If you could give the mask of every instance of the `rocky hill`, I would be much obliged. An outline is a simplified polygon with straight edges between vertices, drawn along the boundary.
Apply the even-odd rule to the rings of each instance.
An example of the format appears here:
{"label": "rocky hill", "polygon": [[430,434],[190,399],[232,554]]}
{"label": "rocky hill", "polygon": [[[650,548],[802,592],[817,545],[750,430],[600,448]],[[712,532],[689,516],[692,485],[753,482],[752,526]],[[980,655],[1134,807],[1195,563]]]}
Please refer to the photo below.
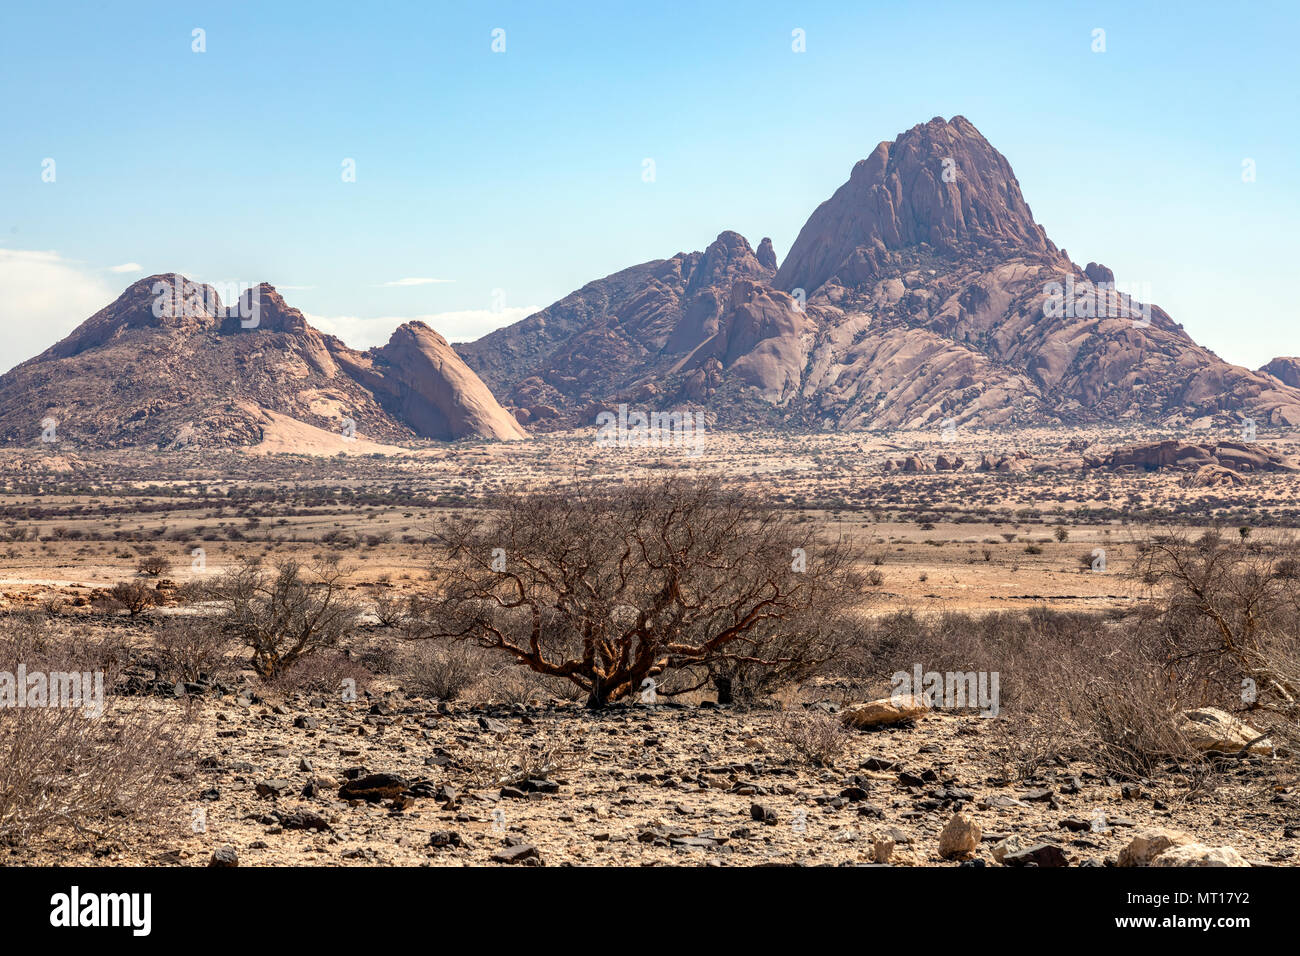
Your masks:
{"label": "rocky hill", "polygon": [[[386,443],[421,437],[447,440],[466,437],[520,438],[525,432],[440,336],[419,322],[400,327],[386,347],[361,353],[316,330],[267,283],[246,291],[236,303],[224,306],[216,290],[178,275],[158,275],[141,280],[51,348],[0,377],[0,443],[26,444],[44,440],[74,447],[158,447],[255,446],[271,442],[281,424],[299,422],[334,436]],[[279,441],[275,447],[292,449],[293,442]]]}
{"label": "rocky hill", "polygon": [[1075,265],[1035,222],[1008,161],[962,116],[918,125],[856,163],[846,183],[812,213],[780,268],[768,239],[755,252],[737,233],[725,232],[704,251],[641,264],[589,284],[534,316],[456,349],[524,421],[541,428],[591,424],[597,412],[623,401],[660,410],[682,405],[706,409],[722,426],[777,422],[813,428],[921,427],[942,422],[987,425],[1139,421],[1181,426],[1237,423],[1245,416],[1269,426],[1300,425],[1300,392],[1290,367],[1253,371],[1230,364],[1195,343],[1162,309],[1133,295],[1102,264]]}

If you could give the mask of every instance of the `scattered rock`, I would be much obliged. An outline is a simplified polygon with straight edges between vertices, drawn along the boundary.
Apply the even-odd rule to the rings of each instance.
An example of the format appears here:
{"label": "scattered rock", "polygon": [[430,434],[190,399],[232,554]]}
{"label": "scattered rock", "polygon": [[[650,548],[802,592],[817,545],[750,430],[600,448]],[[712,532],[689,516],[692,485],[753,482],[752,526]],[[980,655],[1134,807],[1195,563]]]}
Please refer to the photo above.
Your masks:
{"label": "scattered rock", "polygon": [[1169,848],[1158,854],[1149,865],[1155,867],[1249,867],[1250,865],[1236,849],[1227,846],[1211,847],[1198,843],[1188,843]]}
{"label": "scattered rock", "polygon": [[369,802],[394,799],[409,787],[406,779],[395,774],[378,773],[363,776],[349,780],[340,787],[338,796],[344,800],[363,800]]}
{"label": "scattered rock", "polygon": [[237,852],[234,847],[229,846],[225,846],[214,851],[207,866],[214,868],[233,868],[239,866],[239,861]]}
{"label": "scattered rock", "polygon": [[529,844],[522,843],[517,845],[504,848],[492,854],[490,861],[505,864],[514,864],[532,860],[541,860],[537,848]]}
{"label": "scattered rock", "polygon": [[982,834],[981,826],[968,814],[959,811],[953,815],[940,833],[939,844],[939,855],[945,859],[966,859],[972,855],[979,845]]}
{"label": "scattered rock", "polygon": [[1027,866],[1048,867],[1068,867],[1068,861],[1064,851],[1059,845],[1048,843],[1039,843],[1030,846],[1005,852],[999,862],[1008,867],[1023,867]]}
{"label": "scattered rock", "polygon": [[1179,831],[1162,828],[1151,828],[1137,831],[1130,842],[1119,854],[1118,865],[1122,867],[1131,867],[1148,866],[1160,854],[1173,847],[1193,843],[1190,837]]}
{"label": "scattered rock", "polygon": [[841,718],[845,725],[860,729],[893,725],[919,719],[929,711],[929,707],[919,697],[901,697],[895,698],[885,698],[850,706],[842,713]]}

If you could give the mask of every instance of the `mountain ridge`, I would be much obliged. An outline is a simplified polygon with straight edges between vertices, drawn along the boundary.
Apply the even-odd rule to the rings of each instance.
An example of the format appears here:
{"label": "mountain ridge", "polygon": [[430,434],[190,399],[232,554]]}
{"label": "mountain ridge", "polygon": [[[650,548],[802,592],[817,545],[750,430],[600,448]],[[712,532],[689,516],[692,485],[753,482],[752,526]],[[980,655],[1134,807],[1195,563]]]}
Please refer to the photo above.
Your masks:
{"label": "mountain ridge", "polygon": [[62,433],[93,445],[174,447],[182,432],[201,444],[258,445],[277,414],[327,431],[353,426],[375,443],[470,437],[511,440],[539,431],[589,426],[621,404],[704,413],[712,426],[850,429],[1077,424],[1131,421],[1181,428],[1300,425],[1300,359],[1280,357],[1257,371],[1230,364],[1197,343],[1160,306],[1136,299],[1102,263],[1075,264],[1036,221],[1009,163],[964,115],[924,122],[875,147],[810,215],[782,262],[768,237],[754,247],[738,232],[725,230],[703,249],[640,263],[596,279],[516,323],[455,346],[420,321],[402,324],[385,345],[360,352],[315,329],[267,283],[245,291],[227,308],[214,288],[167,273],[142,279],[52,347],[0,377],[0,442],[31,443],[45,417],[61,422]]}

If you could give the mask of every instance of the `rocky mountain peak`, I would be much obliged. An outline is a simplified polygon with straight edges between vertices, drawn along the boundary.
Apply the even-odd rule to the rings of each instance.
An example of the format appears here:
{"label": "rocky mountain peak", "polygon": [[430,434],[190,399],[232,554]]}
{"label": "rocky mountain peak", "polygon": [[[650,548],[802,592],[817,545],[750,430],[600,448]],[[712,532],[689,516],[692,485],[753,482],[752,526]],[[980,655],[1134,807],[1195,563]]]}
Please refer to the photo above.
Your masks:
{"label": "rocky mountain peak", "polygon": [[781,289],[804,288],[809,295],[834,276],[847,286],[881,276],[890,251],[926,245],[943,255],[982,249],[1005,253],[1056,254],[1056,248],[1034,221],[1009,163],[966,118],[956,115],[950,122],[937,117],[900,135],[896,140],[881,142],[869,156],[855,164],[848,181],[812,213],[773,281]]}

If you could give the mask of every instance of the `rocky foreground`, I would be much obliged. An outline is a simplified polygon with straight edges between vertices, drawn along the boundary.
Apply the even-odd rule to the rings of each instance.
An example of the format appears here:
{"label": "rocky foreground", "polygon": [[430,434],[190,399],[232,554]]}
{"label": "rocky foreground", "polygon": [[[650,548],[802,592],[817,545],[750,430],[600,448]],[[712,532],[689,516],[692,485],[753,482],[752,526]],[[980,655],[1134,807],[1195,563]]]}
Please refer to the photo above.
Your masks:
{"label": "rocky foreground", "polygon": [[[696,706],[627,706],[594,715],[568,702],[472,708],[391,694],[353,702],[294,693],[274,702],[244,691],[180,701],[140,696],[131,706],[189,709],[200,740],[173,823],[101,842],[12,850],[8,863],[179,865],[847,865],[851,864],[1061,866],[1156,865],[1290,865],[1300,859],[1300,785],[1293,757],[1257,753],[1231,760],[1218,786],[1188,792],[1186,781],[1119,782],[1080,762],[1055,762],[1015,781],[999,751],[1002,719],[932,712],[912,722],[850,732],[847,750],[827,769],[790,759],[774,729],[781,716],[775,710]],[[537,776],[500,785],[525,754]]]}

